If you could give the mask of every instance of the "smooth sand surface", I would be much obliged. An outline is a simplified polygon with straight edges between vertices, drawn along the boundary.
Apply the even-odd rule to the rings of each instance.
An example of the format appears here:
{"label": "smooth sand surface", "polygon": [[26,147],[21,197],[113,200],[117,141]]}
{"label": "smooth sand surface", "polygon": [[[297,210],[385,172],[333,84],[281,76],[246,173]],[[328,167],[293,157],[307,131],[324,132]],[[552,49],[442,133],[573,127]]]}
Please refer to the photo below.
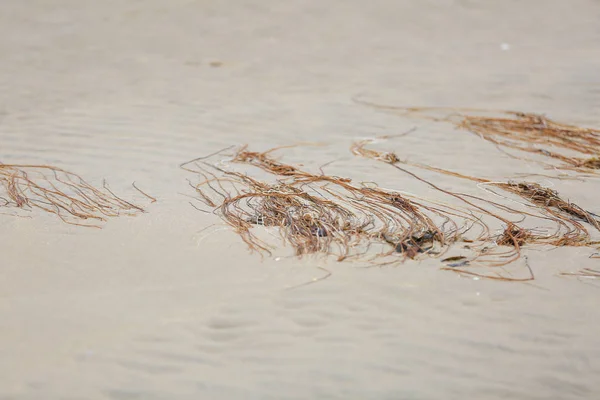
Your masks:
{"label": "smooth sand surface", "polygon": [[[313,170],[328,162],[327,172],[437,199],[440,194],[386,166],[352,156],[347,149],[354,139],[404,132],[415,125],[418,129],[399,142],[388,143],[402,157],[492,179],[506,179],[519,172],[544,172],[537,164],[515,161],[477,137],[448,126],[380,112],[352,101],[356,96],[398,106],[458,106],[543,112],[560,121],[600,127],[600,2],[592,0],[412,1],[376,0],[201,1],[179,0],[2,0],[0,10],[0,162],[51,164],[75,171],[97,185],[106,177],[115,192],[144,204],[146,200],[129,185],[133,182],[159,199],[138,217],[111,220],[100,230],[67,226],[52,216],[33,211],[28,219],[0,214],[0,399],[600,399],[600,283],[558,275],[584,267],[599,268],[590,248],[533,249],[525,251],[537,279],[529,284],[476,280],[439,270],[439,260],[425,260],[388,268],[372,268],[315,257],[297,260],[287,247],[271,259],[249,254],[243,242],[214,216],[196,211],[189,203],[188,174],[177,167],[182,162],[233,144],[251,143],[257,150],[304,141],[324,143],[319,147],[299,147],[280,154]],[[545,181],[582,206],[599,213],[600,183],[592,178],[587,181]],[[448,189],[483,194],[473,183],[422,173]],[[318,266],[333,272],[325,281],[290,289],[325,274]]]}

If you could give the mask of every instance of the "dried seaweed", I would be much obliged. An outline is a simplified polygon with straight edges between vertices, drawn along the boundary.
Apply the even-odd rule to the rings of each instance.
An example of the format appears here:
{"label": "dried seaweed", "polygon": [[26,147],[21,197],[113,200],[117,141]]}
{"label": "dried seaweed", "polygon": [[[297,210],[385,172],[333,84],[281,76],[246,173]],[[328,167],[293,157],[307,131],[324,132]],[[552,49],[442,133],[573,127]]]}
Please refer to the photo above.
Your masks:
{"label": "dried seaweed", "polygon": [[[535,279],[525,256],[526,278],[515,278],[504,273],[478,273],[471,269],[477,266],[502,267],[521,258],[521,247],[536,245],[567,246],[590,246],[596,244],[591,238],[587,224],[600,231],[600,222],[594,214],[561,197],[556,191],[533,182],[496,182],[431,166],[409,162],[390,151],[378,151],[367,147],[373,140],[362,140],[351,145],[352,154],[385,163],[445,194],[462,202],[461,208],[374,186],[354,182],[348,178],[312,173],[272,157],[276,148],[262,152],[251,151],[244,145],[219,163],[204,161],[223,151],[182,164],[182,168],[196,174],[202,180],[195,186],[199,199],[238,233],[251,250],[269,254],[274,247],[260,239],[254,229],[257,225],[276,228],[284,242],[292,246],[297,256],[319,253],[335,255],[338,260],[366,256],[373,247],[384,247],[370,261],[396,254],[403,260],[425,256],[440,257],[455,243],[462,242],[472,255],[445,258],[445,269],[467,275],[507,281],[526,281]],[[599,155],[600,131],[560,124],[539,115],[507,112],[504,118],[478,117],[456,114],[444,119],[455,122],[457,126],[475,133],[498,146],[543,155],[562,162],[562,169],[591,170],[600,167]],[[412,166],[471,181],[487,190],[507,199],[518,198],[523,210],[479,196],[447,190],[411,171]],[[236,170],[237,166],[258,169],[271,175],[274,180],[259,180]],[[553,224],[554,228],[527,228],[525,221],[533,219]],[[501,232],[492,233],[487,223],[490,218],[502,224]],[[540,145],[586,156],[574,157],[544,149]],[[407,113],[423,113],[425,109],[405,108]]]}
{"label": "dried seaweed", "polygon": [[536,240],[536,237],[528,230],[522,228],[515,224],[511,223],[506,227],[502,233],[496,240],[496,244],[502,246],[506,246],[521,247]]}
{"label": "dried seaweed", "polygon": [[[572,125],[560,123],[538,114],[510,111],[496,111],[462,108],[410,107],[397,107],[378,104],[362,100],[356,100],[361,104],[388,111],[401,112],[406,116],[415,116],[436,121],[445,121],[453,123],[457,128],[469,131],[501,148],[506,148],[534,154],[562,162],[557,165],[544,163],[548,168],[556,168],[592,174],[597,174],[600,167],[600,130],[591,128],[584,128]],[[441,112],[448,113],[443,117],[438,117],[434,115]],[[499,117],[488,114],[503,115]]]}
{"label": "dried seaweed", "polygon": [[[597,155],[600,154],[600,130],[578,127],[559,123],[541,115],[516,112],[505,112],[509,117],[497,118],[467,115],[463,115],[461,121],[457,123],[457,127],[468,130],[486,140],[500,146],[536,154],[563,161],[563,165],[557,166],[567,169],[585,170],[590,169],[598,169],[600,165]],[[569,156],[550,150],[555,149],[571,152],[580,153],[582,156]]]}
{"label": "dried seaweed", "polygon": [[[589,241],[589,234],[580,222],[586,222],[600,231],[600,223],[591,212],[585,210],[573,203],[562,198],[557,191],[542,186],[537,183],[529,182],[494,182],[487,179],[475,177],[427,165],[402,161],[395,155],[397,161],[389,163],[393,166],[422,180],[422,179],[400,167],[396,164],[405,164],[458,178],[470,180],[486,186],[496,187],[516,195],[526,200],[549,218],[560,225],[570,225],[571,227],[565,235],[552,245],[581,245]],[[382,161],[381,157],[371,157],[379,152],[364,148],[370,141],[364,140],[358,144],[354,144],[350,149],[354,154]],[[465,195],[461,195],[443,190],[427,181],[428,184],[441,191],[459,198],[472,206],[471,202],[464,199]],[[478,197],[470,196],[496,207],[500,205]],[[507,230],[515,229],[516,225],[507,224]],[[536,241],[549,239],[538,236]],[[573,235],[573,230],[577,231],[578,235]],[[507,223],[503,218],[499,218],[503,222]],[[504,205],[502,209],[509,210]],[[481,211],[481,207],[475,207]],[[394,154],[387,152],[383,154]],[[567,236],[570,240],[566,241]]]}
{"label": "dried seaweed", "polygon": [[258,168],[276,177],[276,182],[267,183],[216,164],[210,164],[199,159],[183,164],[186,170],[194,172],[204,179],[195,187],[201,201],[215,212],[238,233],[251,250],[269,253],[272,248],[257,237],[252,230],[257,225],[277,228],[283,240],[292,246],[298,256],[318,253],[335,255],[339,261],[354,256],[364,256],[372,246],[382,246],[388,249],[377,253],[376,257],[383,257],[399,254],[403,259],[416,257],[422,254],[437,256],[443,254],[448,245],[458,240],[465,231],[478,224],[483,231],[487,229],[479,220],[468,213],[440,204],[427,203],[421,199],[410,198],[398,192],[353,183],[352,179],[308,172],[274,159],[271,154],[274,149],[263,152],[251,152],[243,145],[225,164],[234,163]]}
{"label": "dried seaweed", "polygon": [[575,272],[564,272],[559,275],[571,276],[574,276],[590,278],[600,278],[600,270],[589,268],[583,268],[582,270]]}
{"label": "dried seaweed", "polygon": [[[596,244],[592,239],[588,231],[582,223],[588,223],[600,231],[600,223],[593,214],[572,203],[561,198],[556,191],[531,182],[493,182],[489,180],[458,173],[431,166],[403,161],[393,152],[380,152],[366,147],[373,140],[363,140],[352,145],[351,150],[353,154],[387,163],[393,167],[425,183],[443,193],[458,199],[465,203],[475,211],[494,218],[503,223],[504,229],[499,235],[480,238],[483,242],[479,245],[479,250],[487,249],[479,255],[478,262],[490,265],[505,265],[519,258],[521,254],[520,250],[522,246],[535,244],[539,245],[543,244],[557,246],[590,246]],[[528,205],[536,210],[538,214],[516,210],[481,197],[452,192],[441,188],[433,183],[400,166],[404,164],[459,178],[469,180],[486,187],[494,187],[518,196],[526,200]],[[503,216],[498,212],[492,212],[490,208],[521,215],[522,219],[526,217],[533,217],[551,221],[556,225],[556,230],[546,234],[536,233]],[[492,242],[498,246],[508,247],[514,249],[503,255],[498,251],[489,252],[485,242]],[[499,263],[492,261],[500,256],[504,259]]]}
{"label": "dried seaweed", "polygon": [[78,175],[56,167],[44,165],[14,165],[0,164],[0,184],[4,193],[1,197],[5,203],[1,206],[16,208],[22,210],[39,209],[57,216],[68,224],[92,227],[100,227],[100,223],[111,217],[136,214],[144,211],[143,208],[119,197],[104,183],[103,188],[99,189],[88,183]]}
{"label": "dried seaweed", "polygon": [[444,267],[440,269],[450,271],[463,275],[466,275],[472,277],[488,279],[501,281],[516,282],[526,282],[534,280],[535,276],[528,262],[527,257],[524,257],[525,261],[525,267],[527,272],[527,276],[523,278],[518,278],[507,276],[504,274],[495,274],[497,275],[477,273],[471,270],[468,270],[451,267]]}

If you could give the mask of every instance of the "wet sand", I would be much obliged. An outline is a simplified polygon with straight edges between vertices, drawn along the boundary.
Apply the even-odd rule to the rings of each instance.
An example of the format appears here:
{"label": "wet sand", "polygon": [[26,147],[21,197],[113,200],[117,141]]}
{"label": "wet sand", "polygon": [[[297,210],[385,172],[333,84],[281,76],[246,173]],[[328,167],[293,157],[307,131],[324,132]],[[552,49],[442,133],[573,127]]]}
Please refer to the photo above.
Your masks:
{"label": "wet sand", "polygon": [[[383,113],[352,101],[357,96],[386,104],[508,109],[544,113],[560,121],[600,127],[600,3],[590,0],[560,1],[230,1],[27,1],[6,0],[0,3],[0,162],[50,164],[77,172],[96,185],[106,178],[115,192],[144,204],[146,200],[130,186],[132,182],[159,199],[141,216],[109,220],[102,230],[66,226],[52,216],[32,212],[31,219],[0,215],[0,399],[501,399],[591,399],[600,397],[599,282],[559,276],[585,267],[598,268],[590,248],[531,249],[525,251],[537,280],[528,284],[476,280],[439,270],[439,260],[425,260],[382,269],[314,257],[298,260],[283,248],[271,259],[249,254],[243,242],[213,215],[200,213],[189,204],[188,174],[178,168],[180,163],[234,144],[251,143],[257,151],[301,141],[324,143],[318,147],[300,147],[281,153],[287,161],[315,168],[330,161],[326,172],[426,196],[439,196],[423,185],[380,164],[351,156],[348,148],[353,140],[417,129],[392,148],[412,160],[492,179],[505,179],[519,172],[544,172],[537,164],[513,161],[490,144],[448,126]],[[598,213],[599,181],[550,181],[568,198]],[[482,194],[471,183],[422,173],[449,189]],[[323,275],[322,266],[333,273],[328,279],[293,289]]]}

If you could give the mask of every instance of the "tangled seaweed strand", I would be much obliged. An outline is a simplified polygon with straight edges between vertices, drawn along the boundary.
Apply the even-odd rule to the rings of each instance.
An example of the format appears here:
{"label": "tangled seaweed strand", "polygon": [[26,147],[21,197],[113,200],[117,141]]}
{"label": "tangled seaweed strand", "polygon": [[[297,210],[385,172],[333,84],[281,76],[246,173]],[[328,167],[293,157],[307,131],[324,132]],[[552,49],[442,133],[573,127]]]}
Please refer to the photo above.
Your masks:
{"label": "tangled seaweed strand", "polygon": [[[393,153],[381,152],[377,160],[391,159],[398,160],[393,162],[388,162],[398,168],[397,164],[405,164],[459,178],[473,181],[488,186],[496,187],[516,195],[526,200],[551,219],[564,227],[566,224],[573,226],[567,232],[549,243],[556,246],[568,245],[573,246],[590,244],[589,232],[582,226],[581,222],[586,222],[600,231],[600,223],[593,213],[585,210],[575,204],[561,198],[557,191],[543,187],[537,183],[525,182],[495,182],[485,179],[462,174],[427,165],[402,161]],[[370,158],[373,153],[379,153],[374,150],[364,148],[371,141],[365,140],[352,145],[351,150],[355,155]],[[534,236],[539,241],[543,237],[521,234],[519,241],[523,241],[527,237],[533,240]],[[512,230],[517,228],[513,225],[508,224],[507,229]],[[477,197],[477,199],[498,206],[494,203]],[[509,209],[503,205],[502,209]],[[551,239],[548,237],[543,240]]]}
{"label": "tangled seaweed strand", "polygon": [[[540,155],[563,163],[558,165],[550,164],[544,164],[550,168],[556,168],[594,174],[600,170],[600,129],[583,128],[554,121],[542,115],[511,111],[495,112],[505,116],[497,117],[470,115],[465,113],[490,113],[489,110],[466,109],[460,108],[398,107],[381,105],[357,99],[359,103],[380,109],[391,111],[402,111],[407,115],[411,115],[435,121],[447,121],[453,123],[457,128],[467,130],[499,147],[503,147]],[[448,116],[441,118],[432,115],[436,112],[452,112]],[[555,151],[554,149],[568,153],[579,153],[579,156],[571,156]]]}
{"label": "tangled seaweed strand", "polygon": [[[488,141],[500,146],[537,154],[563,161],[562,168],[582,171],[600,168],[600,160],[597,156],[600,152],[600,130],[585,128],[562,124],[551,120],[541,115],[516,112],[505,112],[513,118],[495,118],[478,116],[464,115],[457,126],[474,133]],[[539,148],[540,145],[580,153],[589,157],[570,157],[551,151],[546,148]]]}
{"label": "tangled seaweed strand", "polygon": [[[547,244],[555,246],[590,246],[598,243],[592,241],[589,233],[582,223],[588,223],[600,231],[600,223],[593,214],[570,202],[563,200],[556,191],[543,187],[537,183],[521,182],[495,182],[421,164],[411,163],[402,160],[393,152],[379,152],[365,147],[373,140],[364,140],[354,143],[351,147],[352,153],[358,156],[374,159],[387,163],[444,193],[457,198],[487,215],[491,216],[504,223],[505,227],[503,233],[493,239],[496,245],[512,247],[514,251],[508,254],[508,259],[504,264],[514,261],[520,257],[520,248],[527,244]],[[456,193],[445,190],[401,167],[396,164],[407,164],[413,166],[499,188],[507,192],[517,195],[541,212],[543,218],[553,221],[557,226],[556,232],[545,235],[535,234],[530,230],[521,227],[516,223],[479,205],[474,204],[473,200],[491,205],[504,211],[519,213],[515,210],[476,196]],[[538,216],[523,212],[524,216]],[[460,273],[466,270],[452,269]],[[491,241],[491,236],[483,241]]]}
{"label": "tangled seaweed strand", "polygon": [[[0,199],[5,203],[0,206],[22,209],[32,209],[36,208],[58,216],[61,220],[69,224],[90,227],[101,227],[97,224],[111,217],[134,214],[145,211],[141,207],[122,199],[113,193],[104,182],[102,190],[91,185],[78,175],[56,167],[44,165],[14,165],[0,164],[0,183],[4,192]],[[83,222],[89,220],[95,222]]]}
{"label": "tangled seaweed strand", "polygon": [[[238,233],[250,249],[270,253],[270,246],[257,238],[251,229],[257,225],[277,227],[284,241],[291,244],[298,256],[317,253],[335,254],[340,261],[352,256],[362,256],[375,243],[391,249],[378,255],[384,257],[398,252],[405,258],[414,258],[421,254],[439,256],[449,244],[457,240],[463,230],[481,222],[470,215],[440,204],[427,204],[417,199],[410,199],[400,193],[353,183],[350,179],[322,174],[313,174],[276,160],[269,155],[274,149],[262,153],[248,151],[244,145],[231,158],[228,162],[256,167],[277,177],[277,181],[270,184],[198,159],[182,164],[182,168],[197,173],[205,179],[194,187],[202,202],[213,209],[220,217]],[[463,218],[463,226],[455,222],[456,217]]]}
{"label": "tangled seaweed strand", "polygon": [[589,278],[600,278],[600,270],[588,268],[583,268],[582,270],[575,272],[564,272],[559,275],[571,276],[575,276]]}

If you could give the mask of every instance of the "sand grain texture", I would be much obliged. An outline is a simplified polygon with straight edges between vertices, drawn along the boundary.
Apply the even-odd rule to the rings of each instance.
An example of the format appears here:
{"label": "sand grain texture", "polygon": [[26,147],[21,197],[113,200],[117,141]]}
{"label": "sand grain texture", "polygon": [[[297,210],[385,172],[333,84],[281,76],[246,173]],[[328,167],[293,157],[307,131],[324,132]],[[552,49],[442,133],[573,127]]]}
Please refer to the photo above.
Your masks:
{"label": "sand grain texture", "polygon": [[[296,165],[312,160],[323,161],[329,174],[376,182],[382,187],[437,198],[429,187],[375,162],[360,160],[347,151],[353,141],[417,129],[402,139],[402,148],[390,148],[415,162],[503,181],[518,173],[549,173],[537,164],[512,161],[490,143],[451,127],[379,112],[352,101],[357,94],[374,102],[402,106],[454,106],[546,113],[554,120],[600,128],[600,3],[594,0],[552,1],[278,1],[145,1],[5,0],[0,3],[0,161],[6,164],[52,164],[81,175],[91,184],[100,186],[104,177],[118,194],[133,201],[148,201],[130,185],[132,181],[159,200],[143,216],[109,220],[101,230],[69,226],[39,212],[26,219],[0,215],[0,399],[466,399],[591,399],[600,397],[599,281],[558,274],[599,267],[589,248],[561,248],[550,251],[525,251],[537,279],[529,284],[475,280],[440,270],[440,260],[425,260],[391,268],[368,268],[311,257],[298,261],[288,247],[261,262],[234,233],[218,225],[207,231],[200,230],[219,222],[215,216],[198,212],[187,203],[192,192],[179,163],[230,146],[249,142],[256,151],[297,142],[324,142],[324,146],[295,148],[286,153],[286,162]],[[549,182],[583,208],[598,212],[599,180]],[[482,195],[472,183],[426,172],[422,175],[451,190]],[[333,275],[318,283],[288,289],[323,276],[325,267]]]}

